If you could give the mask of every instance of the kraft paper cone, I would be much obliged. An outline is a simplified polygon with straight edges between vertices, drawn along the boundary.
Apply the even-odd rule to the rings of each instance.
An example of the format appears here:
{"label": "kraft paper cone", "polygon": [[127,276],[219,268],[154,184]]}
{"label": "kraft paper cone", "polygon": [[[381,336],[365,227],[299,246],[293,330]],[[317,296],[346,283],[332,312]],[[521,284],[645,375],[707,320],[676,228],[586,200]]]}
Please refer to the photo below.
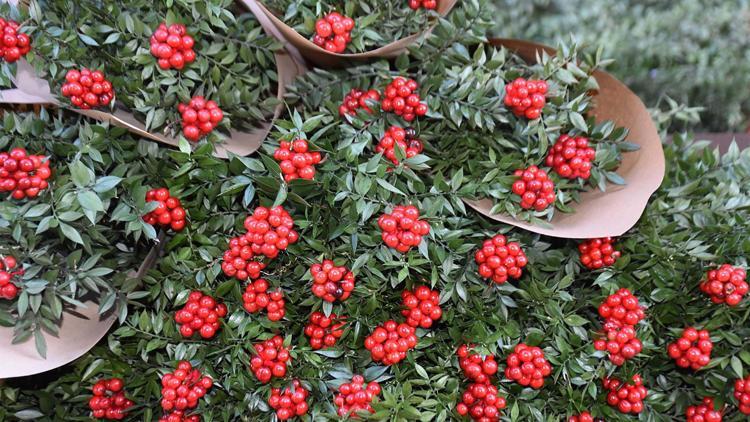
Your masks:
{"label": "kraft paper cone", "polygon": [[[617,172],[626,181],[626,185],[608,185],[606,192],[594,189],[580,193],[580,202],[572,203],[573,213],[556,212],[548,227],[539,227],[506,215],[492,214],[493,200],[464,201],[480,213],[492,219],[537,233],[554,237],[582,239],[622,235],[636,224],[643,212],[651,195],[659,188],[665,173],[665,160],[658,132],[643,102],[625,85],[606,72],[596,71],[594,75],[600,87],[594,98],[594,107],[590,114],[598,122],[611,120],[618,126],[629,129],[628,141],[640,146],[639,150],[623,154],[623,160]],[[529,62],[535,62],[537,52],[545,51],[554,55],[555,50],[546,46],[522,40],[506,39],[490,39],[490,44],[507,48]]]}
{"label": "kraft paper cone", "polygon": [[[316,65],[323,67],[341,67],[347,62],[353,60],[362,60],[374,58],[393,58],[406,51],[408,47],[420,38],[432,31],[432,26],[421,33],[414,34],[376,49],[362,53],[349,53],[341,54],[328,52],[294,30],[275,15],[258,0],[240,0],[253,12],[261,23],[270,21],[275,28],[274,34],[281,33],[280,41],[289,44],[305,58]],[[436,10],[441,16],[445,16],[456,4],[458,0],[438,0]]]}

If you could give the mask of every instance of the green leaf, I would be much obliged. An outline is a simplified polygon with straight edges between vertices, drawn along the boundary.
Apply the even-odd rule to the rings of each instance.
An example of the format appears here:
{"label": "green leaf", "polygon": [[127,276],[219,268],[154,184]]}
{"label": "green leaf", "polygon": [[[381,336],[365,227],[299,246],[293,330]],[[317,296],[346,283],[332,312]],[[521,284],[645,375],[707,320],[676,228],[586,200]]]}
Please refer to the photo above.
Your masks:
{"label": "green leaf", "polygon": [[79,232],[74,228],[66,223],[60,222],[59,226],[64,236],[76,243],[80,244],[84,244],[83,240]]}

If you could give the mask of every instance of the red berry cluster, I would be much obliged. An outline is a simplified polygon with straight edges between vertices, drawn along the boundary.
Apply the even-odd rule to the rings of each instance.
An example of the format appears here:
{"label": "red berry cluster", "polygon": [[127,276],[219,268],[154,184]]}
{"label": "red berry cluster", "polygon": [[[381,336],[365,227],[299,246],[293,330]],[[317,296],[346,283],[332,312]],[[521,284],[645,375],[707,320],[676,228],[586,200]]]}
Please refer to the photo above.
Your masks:
{"label": "red berry cluster", "polygon": [[86,68],[80,70],[70,69],[66,74],[66,83],[63,84],[61,90],[63,96],[68,97],[73,105],[82,109],[88,109],[108,105],[114,98],[114,93],[112,83],[105,79],[103,72],[98,70],[92,71]]}
{"label": "red berry cluster", "polygon": [[494,385],[488,384],[474,383],[469,385],[462,395],[461,402],[457,404],[456,411],[462,416],[469,416],[473,421],[484,422],[496,422],[500,420],[500,416],[502,411],[507,405],[505,397],[498,396],[498,390]]}
{"label": "red berry cluster", "polygon": [[515,171],[514,175],[519,178],[512,184],[512,192],[521,197],[520,205],[524,209],[529,209],[533,208],[538,211],[544,210],[555,201],[555,187],[554,182],[550,179],[545,171],[540,169],[536,166],[531,166],[524,170],[520,169]]}
{"label": "red berry cluster", "polygon": [[183,134],[185,138],[191,141],[196,142],[202,137],[209,134],[221,121],[224,116],[222,111],[218,106],[216,102],[212,100],[207,100],[202,96],[195,96],[187,103],[179,103],[178,110],[181,115],[182,121]]}
{"label": "red berry cluster", "polygon": [[601,339],[594,342],[595,349],[601,351],[608,350],[609,358],[612,363],[618,366],[642,351],[642,343],[636,336],[635,325],[645,317],[644,311],[640,306],[637,298],[627,289],[622,288],[607,298],[598,308],[598,313],[604,320],[604,334],[607,340]]}
{"label": "red berry cluster", "polygon": [[714,401],[712,397],[704,397],[701,404],[688,406],[686,413],[687,422],[721,422],[723,419],[722,411],[715,410]]}
{"label": "red berry cluster", "polygon": [[506,94],[504,102],[507,107],[511,107],[514,114],[519,117],[524,116],[528,119],[533,120],[539,118],[546,103],[546,95],[548,88],[546,81],[540,80],[528,80],[519,78],[505,86]]}
{"label": "red berry cluster", "polygon": [[412,79],[408,79],[398,76],[385,88],[385,98],[381,104],[382,110],[386,112],[392,112],[402,117],[405,121],[410,122],[414,120],[417,116],[423,116],[428,112],[428,107],[425,102],[421,102],[421,98],[417,92],[419,86],[417,82]]}
{"label": "red berry cluster", "polygon": [[282,390],[278,388],[272,388],[270,397],[268,403],[270,407],[276,411],[276,415],[279,420],[287,420],[296,416],[300,417],[307,413],[308,409],[307,399],[309,392],[303,387],[299,381],[295,379],[292,384],[292,388],[287,387]]}
{"label": "red berry cluster", "polygon": [[707,275],[707,279],[700,284],[700,290],[710,297],[712,302],[718,304],[725,303],[730,306],[735,306],[740,303],[743,297],[748,291],[748,284],[746,281],[746,271],[741,268],[732,266],[728,264],[723,264],[720,268],[708,271]]}
{"label": "red berry cluster", "polygon": [[356,24],[352,18],[344,16],[337,12],[332,12],[317,20],[315,26],[316,32],[312,39],[313,43],[332,53],[343,53],[351,39],[351,32]]}
{"label": "red berry cluster", "polygon": [[621,255],[621,252],[614,249],[613,244],[613,239],[609,237],[586,240],[578,246],[580,256],[580,260],[583,265],[591,270],[598,269],[608,266],[612,266]]}
{"label": "red berry cluster", "polygon": [[461,345],[458,349],[457,354],[459,358],[459,365],[462,370],[465,377],[474,383],[483,384],[491,384],[491,377],[495,376],[498,370],[498,366],[494,355],[483,356],[477,353],[472,352],[472,345]]}
{"label": "red berry cluster", "polygon": [[264,279],[260,278],[252,282],[247,285],[243,294],[243,305],[246,311],[253,313],[257,313],[264,309],[267,311],[267,316],[270,321],[280,321],[285,315],[285,302],[283,296],[283,292],[280,288],[274,291],[267,293],[269,287],[268,282]]}
{"label": "red berry cluster", "polygon": [[746,415],[750,415],[750,376],[748,376],[743,379],[739,379],[735,381],[734,388],[735,389],[734,394],[735,399],[739,402],[739,411]]}
{"label": "red berry cluster", "polygon": [[259,381],[263,383],[268,383],[272,377],[283,378],[287,372],[287,366],[290,362],[291,358],[288,350],[283,346],[283,338],[277,335],[272,338],[260,343],[254,345],[256,355],[251,359],[250,366],[254,374]]}
{"label": "red berry cluster", "polygon": [[615,293],[611,295],[599,306],[598,311],[599,315],[607,322],[612,322],[621,325],[626,325],[635,326],[639,322],[646,317],[643,310],[640,306],[638,299],[627,288],[621,288]]}
{"label": "red berry cluster", "polygon": [[219,319],[225,317],[227,313],[227,308],[225,304],[216,302],[214,298],[199,291],[192,291],[189,296],[187,303],[175,315],[175,320],[179,327],[179,331],[184,338],[190,338],[197,330],[203,339],[209,339],[213,337],[220,326]]}
{"label": "red berry cluster", "polygon": [[333,302],[337,300],[342,301],[346,300],[354,289],[355,283],[355,278],[353,273],[343,266],[335,266],[333,260],[325,260],[320,264],[313,264],[310,269],[313,280],[312,291],[314,295],[328,302]]}
{"label": "red berry cluster", "polygon": [[179,361],[176,371],[164,375],[161,380],[162,388],[161,392],[162,396],[161,403],[163,410],[168,412],[176,409],[180,411],[195,408],[199,399],[203,397],[213,385],[212,379],[207,376],[203,376],[199,370],[194,368],[188,361]]}
{"label": "red berry cluster", "polygon": [[0,262],[0,299],[12,300],[18,295],[18,288],[12,281],[15,276],[19,276],[24,274],[24,270],[22,268],[15,271],[11,271],[17,266],[17,262],[15,258],[11,256],[5,256]]}
{"label": "red berry cluster", "polygon": [[603,378],[603,387],[609,391],[607,395],[607,401],[610,406],[615,407],[622,413],[629,414],[627,413],[639,414],[643,409],[643,401],[646,397],[648,392],[646,388],[642,385],[642,381],[640,375],[634,375],[632,378],[632,383],[624,383],[618,379]]}
{"label": "red berry cluster", "polygon": [[419,220],[420,213],[418,209],[412,205],[404,206],[400,205],[395,207],[391,214],[385,213],[378,218],[378,225],[382,231],[381,235],[382,239],[387,246],[395,249],[399,252],[404,253],[408,252],[411,248],[419,245],[422,241],[422,237],[430,233],[430,226],[428,222],[424,220]]}
{"label": "red berry cluster", "polygon": [[590,147],[588,138],[580,136],[574,137],[564,134],[559,137],[555,144],[550,150],[546,159],[546,165],[553,168],[562,177],[570,179],[580,178],[587,179],[590,177],[592,162],[596,155],[596,151]]}
{"label": "red berry cluster", "polygon": [[406,358],[406,353],[417,345],[417,339],[414,328],[405,323],[400,324],[392,319],[377,327],[365,340],[364,344],[366,349],[370,351],[372,360],[376,362],[381,362],[385,365],[392,365],[397,363]]}
{"label": "red berry cluster", "polygon": [[569,417],[567,422],[594,422],[594,418],[593,417],[588,411],[585,411],[577,415],[571,416]]}
{"label": "red berry cluster", "polygon": [[184,411],[174,410],[173,412],[167,413],[160,417],[159,422],[200,422],[200,416],[196,414],[190,415],[186,415]]}
{"label": "red berry cluster", "polygon": [[121,420],[127,416],[127,410],[135,404],[130,400],[126,398],[123,390],[124,384],[122,379],[118,378],[110,378],[112,379],[100,380],[92,387],[93,396],[89,401],[89,407],[92,411],[93,417],[100,419]]}
{"label": "red berry cluster", "polygon": [[280,251],[286,250],[289,245],[294,243],[298,240],[299,234],[293,229],[294,221],[289,214],[282,206],[278,206],[271,208],[259,207],[254,210],[253,214],[247,217],[244,222],[244,226],[248,231],[244,236],[250,243],[251,248],[254,254],[259,255],[261,254],[272,259],[276,257]]}
{"label": "red berry cluster", "polygon": [[515,242],[507,242],[505,235],[499,234],[491,238],[484,241],[482,247],[475,254],[475,261],[479,265],[478,270],[479,275],[486,279],[491,279],[498,284],[504,284],[510,277],[517,279],[521,277],[523,268],[527,265],[528,261],[526,256],[519,243]]}
{"label": "red berry cluster", "polygon": [[380,394],[381,388],[378,382],[372,381],[365,385],[365,380],[363,376],[355,374],[350,382],[341,384],[338,389],[339,393],[335,397],[334,402],[337,407],[337,413],[341,418],[361,412],[375,413],[371,405],[372,399]]}
{"label": "red berry cluster", "polygon": [[424,9],[432,10],[436,9],[437,5],[437,0],[409,0],[408,4],[411,9],[417,10],[421,7],[426,8]]}
{"label": "red berry cluster", "polygon": [[339,338],[343,335],[343,329],[345,317],[340,317],[333,313],[326,317],[322,312],[313,312],[309,319],[309,323],[305,326],[304,333],[309,339],[310,344],[313,349],[317,350],[334,346]]}
{"label": "red berry cluster", "polygon": [[375,148],[376,152],[383,153],[386,158],[391,161],[394,165],[398,165],[399,161],[396,155],[395,148],[396,144],[404,151],[406,158],[412,158],[423,151],[423,145],[422,141],[416,138],[416,133],[415,129],[409,127],[405,129],[398,126],[391,126],[386,132],[380,140],[378,144]]}
{"label": "red berry cluster", "polygon": [[402,293],[402,305],[405,309],[401,311],[406,320],[407,324],[415,328],[420,327],[424,329],[430,328],[433,324],[433,322],[439,320],[442,316],[442,310],[440,306],[440,293],[436,290],[432,290],[426,286],[422,285],[415,288],[413,292],[405,289]]}
{"label": "red berry cluster", "polygon": [[293,142],[281,141],[279,147],[274,152],[274,158],[278,161],[286,182],[296,179],[301,179],[312,180],[315,175],[315,165],[321,162],[321,154],[318,152],[308,152],[309,145],[307,140],[303,139],[298,139]]}
{"label": "red berry cluster", "polygon": [[172,196],[167,188],[151,189],[146,193],[146,202],[158,202],[157,208],[145,215],[143,218],[146,223],[153,225],[159,225],[165,227],[170,227],[175,231],[180,231],[184,229],[185,223],[186,213],[179,199]]}
{"label": "red berry cluster", "polygon": [[250,240],[245,236],[241,236],[230,239],[229,244],[229,249],[224,252],[222,265],[221,266],[224,274],[242,281],[249,279],[256,279],[260,277],[260,272],[267,266],[264,262],[254,260],[255,254],[252,249]]}
{"label": "red berry cluster", "polygon": [[195,59],[196,55],[193,49],[194,43],[193,37],[187,34],[185,25],[179,24],[173,24],[168,27],[165,23],[161,23],[150,39],[150,50],[152,55],[157,58],[159,67],[166,70],[172,68],[180,70],[187,64],[192,63]]}
{"label": "red berry cluster", "polygon": [[691,368],[694,370],[698,370],[709,364],[711,358],[710,355],[714,345],[710,339],[710,333],[706,330],[698,330],[692,327],[688,327],[683,330],[681,337],[674,342],[669,344],[667,349],[669,357],[674,359],[678,366],[684,368]]}
{"label": "red berry cluster", "polygon": [[339,107],[339,112],[340,116],[349,115],[356,115],[357,109],[361,108],[368,113],[372,112],[368,105],[368,101],[373,102],[380,102],[380,94],[375,90],[371,89],[367,91],[363,91],[355,88],[346,94],[342,103]]}
{"label": "red berry cluster", "polygon": [[45,156],[39,155],[29,155],[25,149],[21,148],[14,148],[8,153],[4,152],[0,153],[0,192],[12,192],[11,196],[15,199],[23,199],[27,197],[33,198],[37,196],[41,190],[45,189],[49,186],[47,180],[51,176],[51,172],[48,161]]}
{"label": "red berry cluster", "polygon": [[529,386],[535,389],[541,388],[544,383],[544,377],[550,375],[551,371],[551,366],[545,358],[544,353],[539,347],[529,346],[523,343],[516,345],[513,352],[508,356],[506,361],[507,365],[505,372],[506,378],[514,380],[523,386]]}
{"label": "red berry cluster", "polygon": [[31,48],[31,40],[29,36],[22,33],[18,33],[19,24],[12,20],[0,18],[0,34],[2,34],[2,38],[0,38],[0,58],[2,58],[8,63],[14,63],[29,52]]}

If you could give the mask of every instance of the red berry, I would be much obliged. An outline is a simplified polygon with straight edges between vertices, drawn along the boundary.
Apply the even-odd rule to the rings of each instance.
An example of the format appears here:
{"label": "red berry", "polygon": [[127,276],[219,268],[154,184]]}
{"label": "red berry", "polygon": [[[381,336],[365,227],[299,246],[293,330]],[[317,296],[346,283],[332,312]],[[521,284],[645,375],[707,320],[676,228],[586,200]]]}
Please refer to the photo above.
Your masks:
{"label": "red berry", "polygon": [[165,70],[172,68],[180,70],[187,64],[193,62],[195,58],[195,53],[193,49],[194,44],[194,40],[190,35],[186,35],[186,29],[184,25],[174,24],[167,28],[166,24],[162,23],[154,32],[150,39],[150,50],[152,54],[157,60],[160,67]]}
{"label": "red berry", "polygon": [[593,270],[605,267],[612,266],[621,255],[621,252],[614,249],[613,243],[613,239],[609,237],[585,240],[578,247],[580,255],[580,260],[583,265],[589,269]]}
{"label": "red berry", "polygon": [[732,307],[737,306],[748,291],[748,284],[746,281],[746,274],[745,270],[739,267],[734,267],[729,264],[723,264],[717,269],[709,270],[705,280],[701,282],[699,286],[702,292],[709,296],[712,302],[718,304],[724,303]]}
{"label": "red berry", "polygon": [[333,53],[343,53],[348,43],[351,39],[351,32],[354,27],[354,22],[351,18],[345,17],[336,12],[332,12],[317,20],[315,26],[315,33],[312,38],[313,43]]}
{"label": "red berry", "polygon": [[546,104],[547,82],[539,80],[528,80],[519,78],[506,85],[504,102],[506,106],[510,108],[516,116],[525,117],[530,120],[534,120],[540,117],[542,110]]}
{"label": "red berry", "polygon": [[385,244],[401,253],[405,253],[413,247],[418,246],[421,242],[423,237],[430,233],[430,226],[428,222],[424,220],[419,220],[419,211],[415,206],[411,205],[406,206],[400,205],[395,207],[390,214],[386,213],[380,216],[378,220],[378,225],[382,231],[381,237]]}
{"label": "red berry", "polygon": [[604,388],[609,391],[607,398],[608,405],[618,409],[622,413],[626,413],[639,414],[643,409],[643,401],[647,395],[647,389],[643,386],[639,375],[633,375],[631,383],[625,383],[617,379],[604,378],[603,382]]}
{"label": "red berry", "polygon": [[262,383],[268,383],[272,377],[282,378],[286,375],[287,367],[291,360],[288,350],[283,345],[283,339],[277,335],[272,338],[254,345],[256,355],[251,358],[250,365],[251,369],[258,380]]}
{"label": "red berry", "polygon": [[589,140],[584,137],[574,137],[563,134],[549,151],[545,164],[549,167],[554,168],[557,173],[562,177],[570,179],[580,178],[587,179],[590,177],[591,169],[591,162],[595,159],[596,151],[589,146]]}
{"label": "red berry", "polygon": [[180,231],[184,228],[186,213],[184,209],[180,204],[179,199],[171,196],[168,189],[163,188],[153,189],[147,192],[146,197],[146,202],[158,202],[157,208],[143,216],[143,220],[152,225],[157,223],[162,226],[170,227],[175,231]]}
{"label": "red berry", "polygon": [[106,80],[102,72],[98,71],[92,72],[84,67],[81,71],[73,69],[69,70],[66,75],[66,82],[61,88],[61,92],[63,96],[70,98],[72,104],[83,109],[108,105],[114,97],[114,93],[110,82]]}
{"label": "red berry", "polygon": [[520,206],[524,209],[529,209],[533,208],[537,211],[543,211],[555,202],[555,186],[553,181],[548,177],[547,173],[536,166],[530,166],[529,168],[516,170],[515,175],[519,179],[513,183],[512,188],[513,193],[521,197]]}
{"label": "red berry", "polygon": [[669,344],[667,350],[669,356],[674,359],[677,365],[683,368],[690,368],[694,370],[698,370],[710,363],[710,354],[714,344],[711,342],[709,332],[705,330],[697,330],[692,327],[684,328],[681,338]]}

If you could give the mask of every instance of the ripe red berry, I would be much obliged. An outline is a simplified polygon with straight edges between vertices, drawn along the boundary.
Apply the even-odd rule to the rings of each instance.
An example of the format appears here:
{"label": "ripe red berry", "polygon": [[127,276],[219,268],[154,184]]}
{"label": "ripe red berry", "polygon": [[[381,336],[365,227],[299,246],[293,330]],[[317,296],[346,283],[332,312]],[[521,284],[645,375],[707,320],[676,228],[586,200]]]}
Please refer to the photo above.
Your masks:
{"label": "ripe red berry", "polygon": [[746,281],[746,274],[745,270],[739,267],[734,267],[729,264],[723,264],[717,269],[709,270],[705,280],[700,283],[700,290],[709,296],[712,302],[718,304],[725,303],[730,306],[736,306],[742,301],[743,297],[748,291],[748,284]]}
{"label": "ripe red berry", "polygon": [[524,209],[529,209],[533,208],[537,211],[542,211],[555,202],[555,187],[554,182],[550,179],[545,171],[540,169],[536,166],[531,166],[524,170],[520,169],[515,171],[514,175],[518,178],[512,185],[512,192],[520,197],[520,206]]}
{"label": "ripe red berry", "polygon": [[315,33],[312,39],[312,42],[330,52],[339,54],[344,52],[348,44],[351,40],[351,32],[356,24],[352,18],[346,17],[337,12],[332,12],[317,20],[315,26]]}
{"label": "ripe red berry", "polygon": [[203,397],[213,385],[213,380],[207,376],[203,376],[199,370],[193,368],[189,361],[180,361],[176,370],[170,373],[166,373],[161,379],[161,383],[162,387],[161,392],[162,397],[161,402],[162,409],[166,412],[171,412],[175,410],[183,412],[187,410],[197,407],[199,399]]}
{"label": "ripe red berry", "polygon": [[18,32],[19,24],[13,20],[0,18],[0,58],[9,63],[14,63],[29,52],[31,48],[31,38],[26,34]]}
{"label": "ripe red berry", "polygon": [[357,413],[366,413],[364,412],[375,413],[371,405],[372,400],[380,394],[381,388],[378,382],[374,381],[365,384],[365,380],[363,376],[359,375],[354,375],[350,381],[339,385],[338,392],[334,399],[334,403],[337,408],[337,413],[341,418],[351,416],[353,419]]}
{"label": "ripe red berry", "polygon": [[395,207],[390,214],[385,213],[379,217],[378,224],[382,232],[381,237],[384,243],[389,247],[395,249],[399,252],[404,253],[408,252],[412,247],[416,247],[421,243],[423,236],[429,234],[430,230],[430,226],[428,222],[424,220],[419,220],[419,211],[415,206],[411,205],[406,206],[400,205]]}
{"label": "ripe red berry", "polygon": [[593,417],[588,411],[585,411],[577,415],[571,416],[568,418],[567,422],[594,422],[594,418]]}
{"label": "ripe red berry", "polygon": [[589,269],[593,270],[614,265],[617,259],[621,256],[621,252],[614,249],[613,243],[613,239],[609,237],[586,240],[578,245],[581,263]]}
{"label": "ripe red berry", "polygon": [[48,187],[48,180],[51,176],[51,171],[48,158],[42,155],[29,155],[24,148],[14,148],[9,152],[0,152],[0,192],[10,192],[10,197],[19,200],[26,198],[36,198],[40,192]]}
{"label": "ripe red berry", "polygon": [[186,213],[178,198],[171,196],[167,188],[150,189],[146,195],[146,202],[157,202],[157,208],[143,216],[143,220],[147,223],[153,225],[158,225],[169,228],[170,227],[175,231],[180,231],[184,229],[185,223]]}
{"label": "ripe red berry", "polygon": [[291,388],[287,387],[283,389],[276,388],[272,388],[268,403],[270,407],[276,411],[276,415],[279,420],[287,420],[296,416],[301,417],[307,413],[308,409],[308,405],[307,400],[309,393],[301,384],[297,379],[293,380]]}
{"label": "ripe red berry", "polygon": [[321,154],[318,152],[308,152],[309,145],[307,140],[303,139],[298,139],[293,142],[281,141],[279,147],[274,152],[274,159],[278,161],[283,175],[286,182],[300,178],[300,179],[313,180],[315,173],[315,167],[321,160]]}
{"label": "ripe red berry", "polygon": [[205,295],[199,291],[195,291],[190,293],[188,300],[184,306],[175,315],[174,319],[182,336],[186,338],[192,337],[194,333],[199,333],[202,338],[209,339],[213,337],[220,327],[220,319],[226,316],[227,312],[227,307],[222,303],[217,303],[211,296]]}
{"label": "ripe red berry", "polygon": [[179,103],[178,110],[181,114],[183,134],[189,141],[197,142],[200,138],[209,134],[223,119],[223,113],[215,101],[207,100],[201,96],[195,96],[187,103]]}
{"label": "ripe red berry", "polygon": [[186,415],[185,411],[177,410],[173,410],[172,412],[166,413],[159,419],[159,422],[200,422],[200,415],[196,414]]}
{"label": "ripe red berry", "polygon": [[723,410],[716,410],[713,399],[709,397],[704,397],[701,404],[688,406],[686,413],[686,422],[721,422],[723,419]]}
{"label": "ripe red berry", "polygon": [[275,258],[280,251],[286,250],[288,246],[296,242],[299,237],[298,233],[293,229],[294,221],[286,210],[282,206],[277,206],[272,208],[260,207],[256,208],[251,215],[246,218],[244,222],[244,226],[248,231],[244,236],[250,246],[253,253],[258,256],[263,255],[271,259]]}
{"label": "ripe red berry", "polygon": [[587,179],[590,177],[591,169],[591,162],[595,159],[596,151],[590,147],[588,138],[580,136],[575,137],[563,134],[549,151],[546,161],[547,166],[553,168],[562,177],[570,179],[580,178]]}
{"label": "ripe red berry", "polygon": [[474,383],[487,384],[491,384],[491,377],[495,376],[498,370],[498,366],[494,355],[489,355],[483,356],[472,351],[473,345],[462,345],[457,349],[457,354],[459,358],[459,365],[462,370],[465,377]]}
{"label": "ripe red berry", "polygon": [[358,109],[362,109],[368,113],[373,113],[368,103],[376,103],[380,101],[380,94],[374,90],[363,91],[355,88],[346,94],[339,108],[339,112],[340,116],[351,115],[356,115]]}
{"label": "ripe red berry", "polygon": [[5,256],[0,261],[0,299],[12,300],[17,296],[19,289],[16,283],[21,283],[17,278],[24,274],[24,270],[23,268],[13,271],[17,267],[17,262],[15,258],[11,256]]}
{"label": "ripe red berry", "polygon": [[475,421],[482,422],[496,422],[500,420],[502,411],[507,405],[505,398],[498,395],[498,390],[494,385],[488,384],[473,383],[468,386],[461,396],[461,400],[456,406],[456,410],[459,415],[468,417]]}
{"label": "ripe red berry", "polygon": [[403,152],[406,158],[411,158],[419,154],[423,151],[423,145],[422,141],[416,138],[416,131],[412,128],[403,129],[398,126],[391,126],[386,132],[380,140],[378,144],[375,148],[376,152],[383,153],[383,155],[395,165],[399,165],[399,160],[396,154],[396,145],[398,145]]}
{"label": "ripe red berry", "polygon": [[646,388],[642,385],[642,381],[640,375],[633,375],[631,383],[624,383],[618,379],[613,379],[607,378],[603,379],[603,385],[605,390],[609,390],[607,397],[608,404],[622,413],[629,414],[637,414],[643,411],[643,401],[646,397],[648,392]]}
{"label": "ripe red berry", "polygon": [[399,324],[392,320],[390,320],[377,327],[373,331],[365,340],[365,348],[370,351],[373,362],[381,362],[385,365],[393,365],[406,358],[407,352],[416,347],[418,341],[415,332],[415,328],[404,323]]}
{"label": "ripe red berry", "polygon": [[421,7],[430,10],[435,10],[437,7],[437,0],[409,0],[408,4],[411,9],[417,10]]}
{"label": "ripe red berry", "polygon": [[734,386],[734,396],[738,403],[739,411],[746,415],[750,415],[750,375],[743,379],[739,379],[735,381]]}
{"label": "ripe red berry", "polygon": [[230,239],[228,248],[223,255],[223,261],[221,265],[224,274],[242,281],[259,278],[266,265],[265,263],[255,258],[258,258],[251,246],[251,241],[245,236],[241,236]]}
{"label": "ripe red berry", "polygon": [[710,363],[710,356],[713,346],[709,332],[705,330],[698,330],[692,327],[688,327],[683,330],[681,337],[674,342],[669,344],[667,348],[668,354],[676,363],[680,368],[690,368],[694,370],[698,370]]}
{"label": "ripe red berry", "polygon": [[283,292],[280,288],[267,294],[268,286],[268,282],[261,278],[248,284],[243,295],[243,305],[246,311],[252,313],[256,313],[265,310],[267,311],[268,319],[272,321],[280,321],[285,315],[285,302],[283,296]]}
{"label": "ripe red berry", "polygon": [[511,109],[515,115],[520,117],[525,116],[527,119],[532,120],[539,118],[546,103],[546,96],[548,89],[547,81],[539,80],[527,80],[522,78],[518,78],[511,83],[506,85],[505,89],[506,93],[504,101],[505,105]]}
{"label": "ripe red berry", "polygon": [[385,97],[381,104],[382,110],[386,112],[392,112],[402,117],[405,121],[410,122],[414,120],[417,116],[424,116],[428,110],[427,104],[422,102],[417,92],[419,86],[416,81],[398,76],[385,89]]}
{"label": "ripe red berry", "polygon": [[596,350],[608,352],[610,361],[619,367],[627,360],[632,358],[642,351],[642,343],[636,336],[635,326],[644,318],[645,314],[636,297],[627,289],[622,288],[608,297],[598,308],[599,315],[604,319],[603,329],[603,337],[593,342]]}
{"label": "ripe red berry", "polygon": [[323,349],[333,347],[337,341],[343,334],[343,329],[346,317],[342,316],[337,316],[334,312],[327,317],[322,312],[313,312],[309,319],[309,323],[305,326],[304,333],[308,337],[311,347],[315,350]]}
{"label": "ripe red berry", "polygon": [[545,358],[544,353],[539,347],[529,346],[523,343],[521,343],[515,346],[513,353],[508,356],[506,361],[507,365],[505,372],[506,378],[513,380],[525,387],[527,386],[535,389],[539,389],[543,386],[545,377],[551,374],[551,366]]}
{"label": "ripe red berry", "polygon": [[104,75],[100,70],[92,71],[86,68],[79,69],[81,70],[71,69],[66,74],[66,82],[62,85],[61,90],[62,95],[69,98],[73,105],[82,109],[87,109],[100,107],[109,105],[115,96],[111,82],[105,79]]}
{"label": "ripe red berry", "polygon": [[491,238],[484,241],[481,249],[475,251],[475,260],[478,265],[478,272],[480,276],[486,279],[490,279],[498,284],[503,284],[507,281],[509,277],[516,279],[520,278],[522,274],[522,269],[527,265],[528,261],[526,256],[519,243],[515,242],[507,242],[505,235],[499,234]]}
{"label": "ripe red berry", "polygon": [[310,269],[310,272],[313,280],[312,291],[314,295],[323,299],[328,302],[343,301],[349,297],[354,289],[355,283],[355,278],[353,273],[343,266],[336,267],[332,260],[325,260],[320,264],[313,264]]}
{"label": "ripe red berry", "polygon": [[277,335],[272,338],[254,345],[255,355],[251,358],[250,367],[257,379],[262,383],[268,383],[273,377],[282,378],[286,376],[287,371],[287,367],[291,362],[291,357],[287,348],[283,344],[283,338]]}
{"label": "ripe red berry", "polygon": [[442,317],[442,310],[440,306],[440,294],[438,290],[433,291],[426,286],[418,286],[412,291],[404,290],[401,295],[402,299],[402,307],[404,308],[401,312],[406,319],[406,323],[415,328],[420,327],[426,329],[431,328],[434,322],[438,320]]}
{"label": "ripe red berry", "polygon": [[117,378],[99,380],[92,388],[92,396],[89,401],[88,404],[94,418],[110,420],[121,420],[128,416],[128,409],[132,407],[134,403],[125,397],[124,384],[122,379]]}
{"label": "ripe red berry", "polygon": [[187,64],[192,63],[195,59],[195,53],[193,49],[194,41],[193,37],[187,34],[186,25],[174,24],[168,26],[162,22],[150,37],[150,50],[152,54],[157,60],[159,67],[165,70],[173,68],[180,70]]}

